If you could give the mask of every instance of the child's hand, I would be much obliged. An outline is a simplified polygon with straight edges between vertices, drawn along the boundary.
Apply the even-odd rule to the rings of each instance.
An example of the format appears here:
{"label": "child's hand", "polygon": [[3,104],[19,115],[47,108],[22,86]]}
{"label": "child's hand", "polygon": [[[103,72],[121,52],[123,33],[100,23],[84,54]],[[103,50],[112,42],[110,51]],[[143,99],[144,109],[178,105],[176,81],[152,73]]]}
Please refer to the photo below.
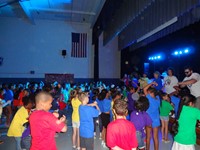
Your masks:
{"label": "child's hand", "polygon": [[57,112],[53,112],[53,114],[57,119],[59,117],[59,113]]}
{"label": "child's hand", "polygon": [[62,122],[65,122],[66,120],[66,116],[64,115],[59,119],[61,123]]}
{"label": "child's hand", "polygon": [[152,82],[152,85],[158,86],[157,82],[153,81],[155,82]]}

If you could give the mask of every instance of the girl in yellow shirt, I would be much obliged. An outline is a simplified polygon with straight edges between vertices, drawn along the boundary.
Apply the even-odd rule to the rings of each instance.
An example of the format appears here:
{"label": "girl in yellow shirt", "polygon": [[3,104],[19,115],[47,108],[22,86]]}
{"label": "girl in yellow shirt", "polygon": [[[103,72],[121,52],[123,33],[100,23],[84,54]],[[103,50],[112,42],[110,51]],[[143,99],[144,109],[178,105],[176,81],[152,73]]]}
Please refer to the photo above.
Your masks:
{"label": "girl in yellow shirt", "polygon": [[72,140],[72,144],[74,149],[76,148],[78,150],[80,149],[80,144],[79,129],[80,125],[79,112],[79,107],[81,104],[81,103],[78,98],[78,94],[80,91],[81,90],[77,88],[77,89],[71,91],[70,94],[71,100],[72,98],[71,102],[73,110],[72,115],[72,125],[73,129]]}
{"label": "girl in yellow shirt", "polygon": [[34,105],[34,98],[31,96],[25,96],[27,97],[23,97],[23,105],[16,113],[14,117],[8,130],[7,136],[12,137],[14,137],[16,142],[16,148],[17,150],[21,150],[21,137],[24,130],[25,129],[23,125],[24,125],[24,123],[28,122],[29,113],[32,108]]}

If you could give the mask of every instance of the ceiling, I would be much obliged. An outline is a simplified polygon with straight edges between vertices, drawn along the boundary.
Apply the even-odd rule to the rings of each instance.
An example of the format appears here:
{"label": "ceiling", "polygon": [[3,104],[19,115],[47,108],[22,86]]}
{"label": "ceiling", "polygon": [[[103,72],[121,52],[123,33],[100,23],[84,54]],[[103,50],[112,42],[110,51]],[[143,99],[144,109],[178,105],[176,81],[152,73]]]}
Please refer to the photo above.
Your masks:
{"label": "ceiling", "polygon": [[54,20],[58,20],[70,22],[87,23],[91,24],[91,27],[93,27],[106,0],[0,0],[0,17],[12,17],[25,18],[29,20],[30,22],[34,24],[34,21],[38,19]]}

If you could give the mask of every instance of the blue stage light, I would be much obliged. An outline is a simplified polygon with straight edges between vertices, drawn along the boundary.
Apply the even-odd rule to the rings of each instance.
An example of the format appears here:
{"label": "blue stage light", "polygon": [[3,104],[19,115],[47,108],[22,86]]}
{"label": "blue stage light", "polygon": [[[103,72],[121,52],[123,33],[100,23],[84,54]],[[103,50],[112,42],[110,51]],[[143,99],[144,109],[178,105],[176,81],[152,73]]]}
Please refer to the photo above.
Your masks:
{"label": "blue stage light", "polygon": [[174,54],[177,55],[178,55],[178,51],[175,51]]}
{"label": "blue stage light", "polygon": [[184,53],[188,53],[189,51],[190,50],[186,49],[185,48]]}
{"label": "blue stage light", "polygon": [[149,57],[149,60],[151,60],[151,57]]}
{"label": "blue stage light", "polygon": [[162,57],[160,55],[156,57],[159,59]]}
{"label": "blue stage light", "polygon": [[154,59],[157,59],[157,57],[154,57]]}
{"label": "blue stage light", "polygon": [[182,51],[179,51],[179,54],[182,54]]}

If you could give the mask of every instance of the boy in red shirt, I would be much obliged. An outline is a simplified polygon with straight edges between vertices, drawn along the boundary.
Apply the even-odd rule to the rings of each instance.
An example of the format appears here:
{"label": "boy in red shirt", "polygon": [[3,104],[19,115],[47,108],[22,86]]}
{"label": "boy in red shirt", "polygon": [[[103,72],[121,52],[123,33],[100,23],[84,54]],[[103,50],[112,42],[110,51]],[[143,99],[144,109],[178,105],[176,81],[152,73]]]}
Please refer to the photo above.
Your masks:
{"label": "boy in red shirt", "polygon": [[126,120],[126,116],[128,112],[127,107],[127,102],[126,102],[123,100],[119,99],[115,101],[113,107],[113,112],[116,117],[116,120],[110,123],[109,124],[107,128],[107,134],[106,138],[107,142],[107,146],[112,150],[136,150],[138,144],[136,136],[136,130],[134,126],[130,121]]}
{"label": "boy in red shirt", "polygon": [[65,123],[64,123],[66,119],[65,116],[64,116],[59,119],[58,118],[59,115],[57,114],[53,114],[47,111],[51,110],[50,109],[52,105],[51,104],[53,100],[52,96],[49,93],[45,92],[41,92],[37,94],[35,99],[36,101],[36,109],[30,116],[30,126],[32,139],[31,150],[57,150],[56,146],[55,135],[56,132],[65,132],[67,131],[67,127]]}

